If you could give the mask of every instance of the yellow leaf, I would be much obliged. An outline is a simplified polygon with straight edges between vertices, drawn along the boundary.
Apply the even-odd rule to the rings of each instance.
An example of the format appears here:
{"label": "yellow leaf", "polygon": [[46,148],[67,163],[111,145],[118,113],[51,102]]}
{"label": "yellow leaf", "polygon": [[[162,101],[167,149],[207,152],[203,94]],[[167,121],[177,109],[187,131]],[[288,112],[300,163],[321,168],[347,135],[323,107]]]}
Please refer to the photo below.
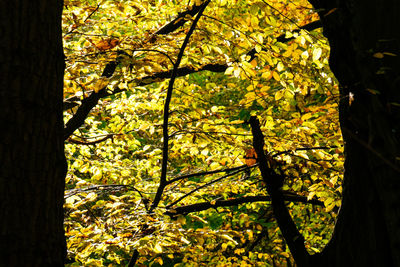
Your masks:
{"label": "yellow leaf", "polygon": [[384,57],[384,54],[380,52],[373,54],[373,57],[380,59]]}
{"label": "yellow leaf", "polygon": [[249,230],[247,230],[248,238],[249,240],[253,240],[253,231]]}
{"label": "yellow leaf", "polygon": [[180,240],[186,244],[190,244],[190,241],[189,241],[185,238],[182,236]]}
{"label": "yellow leaf", "polygon": [[92,178],[93,180],[97,180],[101,179],[103,174],[101,170],[97,168],[95,168]]}
{"label": "yellow leaf", "polygon": [[245,252],[245,249],[243,248],[238,248],[240,249],[235,249],[234,252],[235,254],[239,255]]}
{"label": "yellow leaf", "polygon": [[303,59],[307,59],[309,56],[308,51],[304,51],[301,55],[301,56]]}
{"label": "yellow leaf", "polygon": [[305,121],[312,117],[312,114],[311,113],[307,113],[303,115],[302,114],[301,119],[303,121]]}
{"label": "yellow leaf", "polygon": [[388,52],[383,52],[384,55],[393,56],[398,56],[396,54]]}
{"label": "yellow leaf", "polygon": [[95,83],[93,86],[93,90],[97,93],[98,92],[108,85],[109,81],[110,80],[106,77],[100,77]]}
{"label": "yellow leaf", "polygon": [[158,257],[153,261],[156,262],[160,265],[162,266],[163,265],[163,261],[161,257]]}
{"label": "yellow leaf", "polygon": [[315,48],[313,51],[313,61],[317,61],[321,56],[322,52],[322,49],[320,48]]}
{"label": "yellow leaf", "polygon": [[275,99],[276,101],[280,100],[283,96],[283,91],[281,90],[279,91],[277,91],[275,95]]}
{"label": "yellow leaf", "polygon": [[330,212],[336,205],[335,202],[333,202],[327,206],[325,210],[326,212]]}
{"label": "yellow leaf", "polygon": [[276,19],[272,16],[269,17],[270,23],[271,25],[275,27],[276,27]]}
{"label": "yellow leaf", "polygon": [[237,79],[239,76],[241,71],[240,68],[235,68],[233,72],[234,75]]}
{"label": "yellow leaf", "polygon": [[290,257],[290,254],[286,252],[281,252],[280,254],[285,257],[288,258]]}
{"label": "yellow leaf", "polygon": [[281,72],[284,68],[284,66],[282,62],[280,62],[277,64],[277,68],[278,72]]}
{"label": "yellow leaf", "polygon": [[157,243],[154,247],[153,251],[156,253],[162,253],[163,251],[162,247],[158,244]]}
{"label": "yellow leaf", "polygon": [[278,73],[274,71],[272,74],[273,78],[277,81],[280,81],[280,77]]}
{"label": "yellow leaf", "polygon": [[311,200],[314,196],[316,192],[314,191],[312,191],[312,193],[311,191],[307,197],[307,200]]}
{"label": "yellow leaf", "polygon": [[181,216],[178,216],[177,222],[181,224],[182,225],[186,224],[186,218],[184,216],[180,215]]}
{"label": "yellow leaf", "polygon": [[235,69],[231,66],[232,67],[228,67],[225,71],[225,74],[228,75],[232,74],[234,70]]}
{"label": "yellow leaf", "polygon": [[88,194],[85,199],[87,201],[92,201],[96,199],[97,195],[96,193],[92,192]]}
{"label": "yellow leaf", "polygon": [[263,79],[270,80],[272,77],[272,73],[270,71],[267,71],[263,72],[261,76]]}
{"label": "yellow leaf", "polygon": [[233,242],[236,246],[238,244],[233,238],[226,234],[222,234],[224,235],[221,235],[221,237],[227,240]]}

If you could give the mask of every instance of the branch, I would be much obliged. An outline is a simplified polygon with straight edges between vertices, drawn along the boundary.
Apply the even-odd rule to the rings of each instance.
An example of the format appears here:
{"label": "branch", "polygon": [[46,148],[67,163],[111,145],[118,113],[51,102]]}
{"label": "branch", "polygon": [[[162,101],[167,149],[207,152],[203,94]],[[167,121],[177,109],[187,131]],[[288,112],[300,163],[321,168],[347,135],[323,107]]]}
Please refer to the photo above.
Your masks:
{"label": "branch", "polygon": [[[184,76],[190,74],[206,70],[214,72],[225,72],[228,67],[227,64],[211,63],[210,63],[196,68],[188,66],[187,66],[179,68],[176,70],[176,77]],[[160,79],[166,79],[171,77],[173,70],[169,70],[167,71],[161,72],[153,74],[154,75],[144,77],[139,80],[138,85],[141,86],[150,84],[154,82],[155,81],[160,81]]]}
{"label": "branch", "polygon": [[[177,215],[185,215],[189,213],[202,211],[207,209],[214,208],[230,206],[236,206],[242,204],[256,202],[260,202],[271,201],[271,196],[246,196],[238,198],[225,200],[217,200],[213,202],[204,202],[183,206],[178,207],[169,209],[165,214],[169,216],[173,217]],[[284,201],[298,202],[317,205],[324,206],[323,202],[314,199],[312,200],[307,200],[307,197],[302,196],[298,195],[284,195]]]}
{"label": "branch", "polygon": [[[293,30],[293,33],[297,33],[301,31],[302,30],[311,31],[322,27],[322,23],[319,19],[318,21],[315,21],[302,26],[297,29]],[[293,37],[286,38],[286,34],[282,34],[276,38],[277,42],[287,42],[295,38]],[[256,56],[257,51],[256,52],[255,47],[246,54],[251,57],[249,61],[253,60]],[[265,52],[265,49],[261,49],[264,50]]]}
{"label": "branch", "polygon": [[118,191],[129,188],[130,189],[132,189],[138,192],[142,197],[142,193],[140,191],[133,187],[129,185],[111,184],[109,185],[93,185],[86,188],[80,188],[76,189],[68,190],[65,192],[64,199],[68,198],[75,195],[83,192],[94,191],[103,190]]}
{"label": "branch", "polygon": [[[65,140],[69,138],[75,130],[82,126],[85,120],[89,113],[97,104],[100,99],[120,92],[125,91],[118,88],[111,91],[107,90],[107,87],[104,88],[98,91],[97,93],[93,91],[87,98],[83,99],[80,105],[75,114],[66,124],[64,131],[64,138]],[[176,77],[181,77],[193,73],[202,71],[207,70],[215,72],[225,72],[228,66],[221,64],[207,64],[196,69],[191,67],[181,67],[176,70]],[[173,71],[169,70],[162,72],[156,73],[150,76],[147,76],[138,80],[137,85],[142,86],[150,84],[154,82],[162,79],[166,79],[171,77]],[[69,98],[64,101],[64,110],[70,109],[78,105],[79,98],[75,96]]]}
{"label": "branch", "polygon": [[240,166],[231,168],[215,170],[211,171],[207,171],[198,173],[194,173],[180,176],[172,179],[167,182],[169,184],[171,184],[177,181],[179,181],[183,179],[199,176],[201,176],[213,174],[223,172],[228,172],[232,171],[249,169],[253,167],[254,166],[248,167],[247,165],[244,165]]}
{"label": "branch", "polygon": [[331,149],[338,148],[338,146],[332,146],[328,147],[322,146],[324,147],[313,147],[299,148],[291,150],[287,150],[279,152],[276,153],[271,156],[274,157],[284,154],[290,154],[296,151],[300,151],[315,150],[325,150]]}
{"label": "branch", "polygon": [[234,175],[242,171],[242,169],[240,169],[235,171],[218,178],[211,181],[196,188],[187,193],[172,203],[167,206],[167,208],[169,208],[176,204],[188,196],[199,190],[208,186],[221,180]]}
{"label": "branch", "polygon": [[133,253],[133,254],[128,264],[128,267],[134,267],[139,256],[139,253],[137,249],[135,247]]}
{"label": "branch", "polygon": [[164,107],[163,128],[163,144],[162,161],[160,181],[158,189],[150,210],[151,211],[158,206],[159,201],[160,202],[163,191],[167,184],[166,176],[167,176],[168,151],[169,147],[168,145],[169,137],[168,131],[169,111],[169,107],[172,96],[173,88],[175,80],[177,76],[177,71],[183,56],[185,50],[190,38],[194,31],[198,22],[210,0],[207,0],[201,7],[189,30],[181,47],[175,63],[169,83],[167,91],[167,95],[165,101]]}
{"label": "branch", "polygon": [[[228,67],[226,64],[210,63],[196,68],[188,66],[177,68],[177,77],[186,76],[186,75],[203,71],[221,72],[225,72]],[[151,84],[171,77],[172,73],[172,70],[165,71],[159,72],[152,75],[130,81],[128,82],[137,84],[137,86],[143,86]],[[80,98],[76,96],[71,97],[64,100],[64,111],[72,108],[79,105]],[[125,91],[126,90],[119,90],[107,91],[105,87],[97,92],[102,95],[101,98],[104,97]],[[94,107],[97,103],[97,102],[91,107],[90,109]]]}
{"label": "branch", "polygon": [[96,106],[100,98],[104,97],[110,94],[104,89],[103,89],[98,92],[97,93],[93,91],[90,96],[82,100],[82,102],[75,114],[66,124],[64,130],[64,140],[68,139],[76,129],[78,129],[84,122],[89,113],[94,106]]}
{"label": "branch", "polygon": [[309,260],[310,256],[307,251],[304,244],[304,238],[298,230],[285,204],[285,199],[281,187],[283,182],[282,177],[269,167],[268,160],[264,152],[264,137],[260,127],[259,120],[253,116],[250,119],[250,123],[253,136],[253,146],[257,154],[257,160],[259,163],[259,168],[263,179],[266,185],[268,193],[271,198],[271,202],[275,218],[282,233],[296,262],[300,266],[309,266]]}
{"label": "branch", "polygon": [[185,19],[186,15],[193,16],[195,15],[207,6],[209,1],[207,1],[202,4],[198,6],[196,5],[192,6],[189,10],[179,13],[177,17],[173,20],[158,30],[155,34],[166,34],[170,33],[183,26],[188,20]]}
{"label": "branch", "polygon": [[[108,134],[104,137],[93,141],[82,141],[74,139],[70,137],[67,140],[68,142],[76,144],[85,145],[92,145],[103,142],[106,140],[111,138],[111,139],[116,135],[120,135],[118,134]],[[83,139],[85,138],[79,137]]]}

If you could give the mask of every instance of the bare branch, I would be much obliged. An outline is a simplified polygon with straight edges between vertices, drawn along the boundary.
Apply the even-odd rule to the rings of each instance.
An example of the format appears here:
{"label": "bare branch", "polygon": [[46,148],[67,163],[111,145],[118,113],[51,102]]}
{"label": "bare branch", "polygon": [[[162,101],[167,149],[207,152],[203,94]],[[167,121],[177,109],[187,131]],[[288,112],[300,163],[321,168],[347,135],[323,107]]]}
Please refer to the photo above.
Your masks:
{"label": "bare branch", "polygon": [[243,171],[244,170],[240,169],[235,171],[218,178],[211,181],[196,188],[187,193],[172,203],[167,206],[167,208],[169,208],[178,203],[182,200],[188,196],[201,189],[209,186],[228,177],[232,176]]}
{"label": "bare branch", "polygon": [[291,150],[287,150],[279,152],[273,154],[272,157],[275,157],[284,154],[290,154],[296,151],[300,151],[315,150],[325,150],[337,148],[339,147],[335,146],[327,147],[323,146],[325,147],[311,147],[299,148]]}
{"label": "bare branch", "polygon": [[176,60],[169,83],[167,91],[167,95],[165,101],[164,107],[163,128],[163,144],[162,161],[160,181],[158,189],[150,210],[151,211],[156,208],[161,199],[162,194],[167,183],[167,176],[168,154],[169,148],[168,144],[169,140],[168,128],[169,114],[170,116],[169,108],[170,102],[172,98],[172,94],[175,80],[177,76],[177,71],[183,56],[185,50],[190,38],[194,31],[198,22],[210,0],[207,0],[201,7],[188,32],[183,42]]}
{"label": "bare branch", "polygon": [[[236,206],[242,204],[256,202],[260,202],[271,201],[271,196],[246,196],[232,199],[224,200],[219,200],[207,202],[203,202],[174,208],[170,208],[165,214],[173,217],[177,215],[184,215],[189,213],[202,211],[207,209],[214,208],[230,206]],[[312,200],[307,200],[307,197],[302,196],[298,195],[294,195],[290,194],[291,195],[284,195],[284,201],[298,202],[316,205],[323,206],[323,202],[314,199]]]}
{"label": "bare branch", "polygon": [[214,174],[222,172],[229,172],[239,170],[243,170],[248,169],[253,167],[254,166],[248,167],[247,165],[244,165],[240,166],[231,168],[215,170],[189,174],[180,176],[172,179],[167,182],[169,184],[188,178],[194,177],[207,175]]}
{"label": "bare branch", "polygon": [[207,6],[209,1],[205,1],[204,3],[198,6],[196,5],[193,6],[188,10],[178,14],[178,16],[173,20],[158,30],[155,34],[167,34],[172,32],[183,26],[188,20],[185,19],[186,15],[193,16],[195,15]]}
{"label": "bare branch", "polygon": [[[120,135],[118,134],[109,134],[105,136],[96,140],[92,141],[83,141],[71,138],[70,136],[67,140],[67,141],[71,143],[83,145],[92,145],[106,141],[107,139],[111,139],[116,135]],[[83,139],[85,138],[79,137]]]}
{"label": "bare branch", "polygon": [[130,188],[138,192],[142,196],[141,192],[133,187],[128,185],[111,184],[109,185],[93,185],[86,188],[80,188],[76,189],[68,190],[65,192],[64,199],[68,198],[77,194],[79,194],[85,192],[97,191],[101,190],[112,191],[120,191],[125,189]]}

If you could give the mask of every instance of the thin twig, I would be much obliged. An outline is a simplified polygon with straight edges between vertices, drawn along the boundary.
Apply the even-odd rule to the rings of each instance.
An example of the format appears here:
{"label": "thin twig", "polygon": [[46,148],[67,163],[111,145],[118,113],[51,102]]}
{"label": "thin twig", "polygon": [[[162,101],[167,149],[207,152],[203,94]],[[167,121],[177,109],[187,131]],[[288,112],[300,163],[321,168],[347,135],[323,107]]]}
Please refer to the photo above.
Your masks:
{"label": "thin twig", "polygon": [[169,141],[168,126],[170,112],[169,109],[170,102],[172,98],[172,94],[175,80],[177,76],[177,71],[185,51],[187,45],[188,45],[190,37],[194,31],[195,28],[203,12],[210,1],[211,0],[207,0],[201,8],[193,22],[189,30],[181,47],[174,66],[168,88],[164,106],[163,127],[163,144],[162,163],[160,180],[158,189],[150,210],[151,211],[158,206],[161,199],[162,194],[167,184],[167,176],[168,154],[169,150],[168,141]]}
{"label": "thin twig", "polygon": [[274,157],[284,154],[290,154],[296,151],[313,150],[325,150],[329,149],[338,148],[338,146],[332,146],[330,147],[312,147],[302,148],[298,148],[291,150],[287,150],[279,152],[276,153],[271,156]]}
{"label": "thin twig", "polygon": [[180,176],[169,180],[167,183],[170,184],[175,183],[173,182],[179,181],[183,179],[194,177],[207,175],[214,174],[222,172],[229,172],[244,169],[252,168],[254,166],[249,167],[246,165],[242,165],[240,166],[231,168],[215,170],[211,171],[200,172],[198,173],[193,173],[185,175]]}
{"label": "thin twig", "polygon": [[[119,135],[117,134],[109,134],[104,137],[93,141],[83,141],[74,139],[70,137],[67,140],[68,142],[76,144],[85,145],[92,145],[100,143],[106,141],[108,139],[112,139],[115,135]],[[80,137],[80,138],[85,139],[85,138]]]}
{"label": "thin twig", "polygon": [[178,199],[167,206],[167,208],[169,208],[176,204],[185,198],[197,191],[201,189],[209,186],[228,177],[232,176],[243,171],[244,170],[240,169],[236,171],[235,171],[223,176],[213,180],[207,183],[195,188]]}
{"label": "thin twig", "polygon": [[[272,201],[270,196],[246,196],[244,197],[235,198],[233,199],[212,201],[197,203],[189,205],[171,208],[166,212],[166,215],[173,216],[180,214],[184,215],[189,213],[202,211],[207,209],[220,207],[231,206],[236,206],[242,204],[256,202]],[[324,205],[322,201],[316,200],[317,199],[308,200],[307,197],[293,194],[284,195],[284,201],[297,202],[322,206]]]}

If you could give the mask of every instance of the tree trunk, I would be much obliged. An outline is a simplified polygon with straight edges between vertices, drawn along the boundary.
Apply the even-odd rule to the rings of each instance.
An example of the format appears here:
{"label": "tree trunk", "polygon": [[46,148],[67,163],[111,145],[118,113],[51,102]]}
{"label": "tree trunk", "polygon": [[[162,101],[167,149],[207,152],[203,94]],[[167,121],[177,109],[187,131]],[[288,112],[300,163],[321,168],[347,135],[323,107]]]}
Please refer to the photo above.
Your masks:
{"label": "tree trunk", "polygon": [[316,266],[400,266],[400,146],[399,142],[400,132],[400,29],[400,9],[398,0],[339,0],[333,1],[309,0],[319,12],[324,25],[324,34],[329,40],[331,46],[330,65],[340,84],[341,91],[340,120],[345,146],[345,167],[343,191],[343,200],[332,239],[321,255],[316,256]]}
{"label": "tree trunk", "polygon": [[63,202],[64,180],[66,172],[66,163],[64,155],[62,106],[63,96],[62,92],[63,84],[64,62],[62,47],[61,16],[63,1],[51,0],[17,0],[13,1],[0,1],[0,115],[2,128],[0,135],[0,266],[63,266],[66,249],[63,227]]}

